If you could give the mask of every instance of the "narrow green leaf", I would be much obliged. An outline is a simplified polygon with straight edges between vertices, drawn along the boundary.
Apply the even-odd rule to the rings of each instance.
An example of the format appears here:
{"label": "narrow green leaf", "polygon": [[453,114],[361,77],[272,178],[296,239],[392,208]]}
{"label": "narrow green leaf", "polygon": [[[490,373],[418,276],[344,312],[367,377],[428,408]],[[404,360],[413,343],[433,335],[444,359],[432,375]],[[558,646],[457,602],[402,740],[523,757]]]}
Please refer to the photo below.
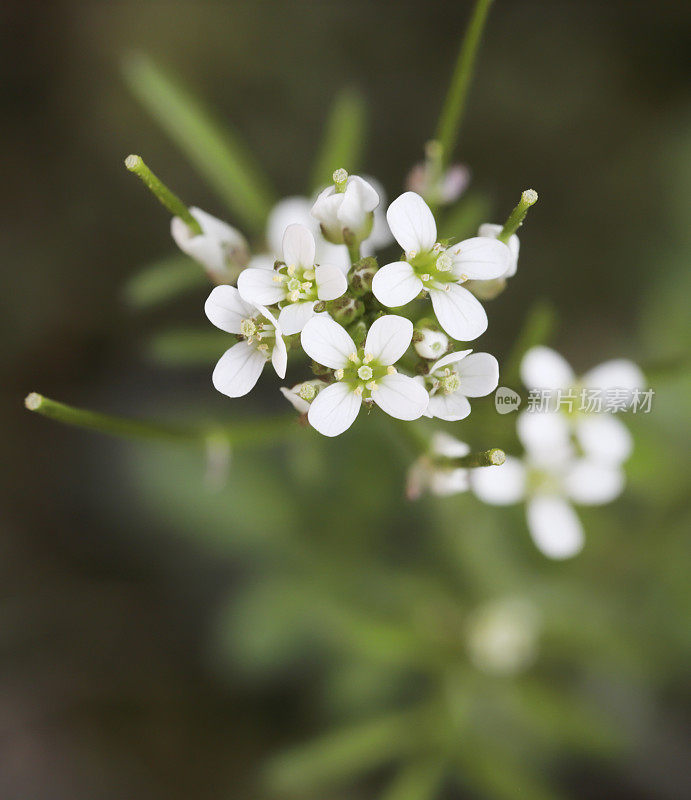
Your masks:
{"label": "narrow green leaf", "polygon": [[186,256],[174,255],[153,263],[131,277],[123,286],[123,297],[128,306],[137,310],[147,309],[166,302],[187,291],[209,285],[209,280],[201,266]]}
{"label": "narrow green leaf", "polygon": [[235,343],[235,338],[210,327],[206,329],[184,328],[165,331],[158,333],[151,338],[146,346],[146,356],[151,360],[168,367],[213,365],[224,352]]}
{"label": "narrow green leaf", "polygon": [[311,189],[317,190],[330,182],[335,169],[343,168],[352,173],[359,168],[365,141],[366,117],[366,106],[364,98],[358,91],[351,89],[344,89],[337,94],[334,100],[326,123],[324,137],[314,166]]}
{"label": "narrow green leaf", "polygon": [[458,137],[477,54],[490,7],[493,0],[476,0],[474,8],[460,47],[448,92],[440,117],[435,139],[442,146],[442,167],[449,164]]}
{"label": "narrow green leaf", "polygon": [[234,130],[219,125],[197,100],[190,95],[146,56],[136,55],[126,59],[123,66],[124,74],[132,93],[166,132],[215,191],[254,233],[261,232],[274,199],[274,193],[249,152]]}

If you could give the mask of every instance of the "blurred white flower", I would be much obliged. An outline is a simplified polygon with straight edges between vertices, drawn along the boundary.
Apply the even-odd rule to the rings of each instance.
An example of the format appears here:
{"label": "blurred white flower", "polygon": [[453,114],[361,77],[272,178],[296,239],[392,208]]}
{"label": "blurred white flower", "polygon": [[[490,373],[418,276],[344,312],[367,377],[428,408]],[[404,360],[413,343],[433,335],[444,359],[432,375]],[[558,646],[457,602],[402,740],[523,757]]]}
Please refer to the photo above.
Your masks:
{"label": "blurred white flower", "polygon": [[471,615],[467,624],[467,645],[472,662],[479,670],[491,674],[505,676],[515,675],[523,671],[533,663],[536,657],[540,625],[538,610],[533,604],[523,599],[510,598],[488,603],[475,610]]}
{"label": "blurred white flower", "polygon": [[507,505],[525,501],[528,526],[534,542],[544,555],[557,560],[575,556],[583,547],[584,533],[581,523],[571,504],[590,505],[606,504],[618,497],[624,486],[624,474],[617,463],[599,461],[594,458],[577,456],[571,443],[568,423],[564,416],[554,411],[541,413],[523,411],[517,419],[517,432],[525,451],[523,459],[507,457],[504,464],[493,470],[476,469],[471,476],[471,488],[479,499],[492,505]]}
{"label": "blurred white flower", "polygon": [[311,210],[312,214],[319,223],[321,231],[327,241],[336,244],[348,243],[348,238],[353,243],[358,243],[368,238],[372,230],[374,221],[374,211],[380,203],[379,195],[372,185],[359,176],[349,176],[345,170],[337,170],[334,174],[335,183],[325,188],[318,196]]}
{"label": "blurred white flower", "polygon": [[358,349],[347,331],[325,313],[312,318],[305,326],[301,335],[303,349],[315,362],[335,371],[336,382],[321,390],[310,406],[307,419],[315,429],[327,436],[336,436],[348,429],[358,415],[362,402],[374,403],[391,416],[405,420],[418,419],[424,412],[429,399],[426,391],[412,378],[398,373],[393,365],[401,358],[410,345],[413,331],[413,324],[402,316],[390,315],[378,318],[368,330],[364,348]]}
{"label": "blurred white flower", "polygon": [[281,302],[285,303],[279,314],[279,323],[284,334],[291,335],[300,332],[313,315],[315,302],[333,300],[344,294],[347,288],[347,278],[337,266],[315,263],[316,249],[314,236],[304,225],[292,224],[285,230],[282,246],[283,264],[277,269],[249,268],[243,271],[238,279],[238,288],[243,299],[253,304],[270,305]]}
{"label": "blurred white flower", "polygon": [[428,162],[420,162],[413,167],[407,176],[406,188],[420,195],[434,205],[447,205],[452,203],[464,193],[470,183],[470,170],[464,164],[454,164],[440,174],[435,174],[435,166]]}
{"label": "blurred white flower", "polygon": [[278,377],[285,377],[287,365],[287,350],[277,321],[268,309],[246,302],[235,287],[225,285],[213,288],[205,304],[205,312],[209,320],[217,327],[226,332],[240,335],[244,338],[227,350],[218,361],[212,375],[213,386],[220,392],[230,397],[239,397],[245,395],[255,386],[267,361],[271,360]]}
{"label": "blurred white flower", "polygon": [[313,379],[298,384],[290,388],[281,387],[280,390],[283,395],[301,415],[307,414],[311,403],[320,391],[328,385],[326,382],[318,379]]}
{"label": "blurred white flower", "polygon": [[[643,374],[636,364],[626,359],[615,359],[604,362],[578,379],[569,364],[557,351],[547,347],[539,346],[531,349],[524,356],[520,369],[522,381],[528,389],[549,393],[553,401],[559,392],[562,400],[571,394],[573,402],[570,409],[563,401],[558,408],[571,427],[583,452],[588,456],[607,463],[620,464],[628,458],[632,451],[633,443],[631,435],[625,424],[606,410],[605,400],[608,392],[617,391],[620,400],[625,403],[630,399],[634,390],[643,388],[645,381]],[[594,405],[592,410],[580,409],[583,402],[589,403],[591,394],[593,402],[601,400],[601,407]]]}
{"label": "blurred white flower", "polygon": [[468,445],[443,432],[436,432],[432,437],[428,453],[421,456],[409,468],[407,479],[406,494],[409,500],[416,500],[426,491],[437,496],[445,496],[459,493],[469,490],[469,470],[465,468],[445,465],[439,459],[450,459],[463,457],[471,453]]}
{"label": "blurred white flower", "polygon": [[234,282],[241,270],[246,267],[250,259],[248,244],[240,232],[226,223],[198,208],[192,206],[189,210],[202,229],[202,234],[196,235],[180,217],[171,218],[171,234],[175,242],[182,251],[200,263],[205,269],[213,281],[220,284]]}
{"label": "blurred white flower", "polygon": [[488,395],[498,387],[499,367],[495,357],[486,353],[472,353],[472,349],[446,354],[431,366],[428,375],[416,377],[429,390],[430,400],[425,415],[449,421],[462,420],[470,414],[471,408],[467,397],[479,397]]}
{"label": "blurred white flower", "polygon": [[393,235],[405,252],[403,260],[385,265],[374,276],[372,290],[377,299],[385,306],[398,307],[408,304],[424,290],[428,292],[438,321],[447,334],[457,340],[469,341],[481,335],[487,329],[487,316],[481,304],[469,291],[460,285],[467,280],[488,280],[498,277],[507,271],[510,254],[507,246],[493,239],[475,237],[446,248],[436,241],[437,233],[436,224],[432,213],[422,197],[412,192],[405,192],[388,207],[387,218]]}

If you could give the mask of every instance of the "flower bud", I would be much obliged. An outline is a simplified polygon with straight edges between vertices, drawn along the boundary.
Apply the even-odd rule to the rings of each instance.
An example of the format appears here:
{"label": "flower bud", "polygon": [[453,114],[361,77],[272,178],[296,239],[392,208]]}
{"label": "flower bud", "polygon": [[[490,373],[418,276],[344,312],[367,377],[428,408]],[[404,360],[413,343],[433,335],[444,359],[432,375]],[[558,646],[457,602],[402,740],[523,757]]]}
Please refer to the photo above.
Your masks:
{"label": "flower bud", "polygon": [[502,277],[496,279],[483,281],[475,280],[464,283],[464,288],[468,289],[474,296],[481,300],[492,300],[502,293],[506,287],[506,279]]}
{"label": "flower bud", "polygon": [[349,283],[353,294],[359,297],[371,292],[372,280],[378,269],[377,259],[373,257],[366,257],[357,262],[354,266],[349,278]]}
{"label": "flower bud", "polygon": [[366,322],[362,319],[360,319],[349,328],[349,332],[357,348],[363,346],[365,342],[368,330]]}
{"label": "flower bud", "polygon": [[420,357],[427,359],[438,359],[446,352],[449,342],[448,337],[442,332],[436,329],[428,327],[422,327],[415,330],[413,341],[413,346]]}
{"label": "flower bud", "polygon": [[334,320],[345,327],[349,325],[361,316],[364,312],[365,308],[363,302],[356,298],[344,294],[343,296],[329,303],[329,313]]}
{"label": "flower bud", "polygon": [[318,220],[324,238],[334,244],[346,244],[350,246],[361,242],[369,236],[372,230],[374,216],[373,212],[380,202],[377,192],[368,182],[357,176],[347,176],[346,170],[337,170],[334,174],[335,185],[329,186],[320,193],[311,210],[312,215]]}

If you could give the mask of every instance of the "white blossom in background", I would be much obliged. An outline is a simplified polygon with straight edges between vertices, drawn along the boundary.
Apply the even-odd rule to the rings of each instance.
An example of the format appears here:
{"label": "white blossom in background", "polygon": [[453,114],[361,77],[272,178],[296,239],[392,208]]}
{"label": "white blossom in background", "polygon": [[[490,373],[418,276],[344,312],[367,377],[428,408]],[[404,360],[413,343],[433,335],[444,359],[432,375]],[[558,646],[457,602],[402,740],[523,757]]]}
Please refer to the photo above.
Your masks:
{"label": "white blossom in background", "polygon": [[466,641],[471,660],[477,669],[490,674],[504,676],[511,676],[521,673],[533,663],[537,655],[537,648],[540,629],[540,619],[538,611],[534,604],[526,600],[518,598],[506,598],[480,606],[470,615],[466,629]]}
{"label": "white blossom in background", "polygon": [[280,390],[283,395],[301,415],[307,414],[311,403],[320,391],[328,385],[326,382],[319,379],[315,379],[302,382],[290,388],[281,387]]}
{"label": "white blossom in background", "polygon": [[434,216],[421,196],[407,191],[391,204],[387,212],[387,219],[394,237],[404,251],[404,260],[384,265],[374,276],[372,290],[376,298],[384,305],[390,307],[401,307],[412,301],[424,290],[428,291],[437,320],[448,335],[457,340],[470,341],[481,335],[487,328],[487,316],[480,302],[460,284],[468,280],[490,280],[506,273],[510,256],[508,247],[497,240],[480,237],[472,238],[446,248],[436,241],[437,231]]}
{"label": "white blossom in background", "polygon": [[402,317],[394,315],[383,316],[374,321],[367,334],[364,348],[357,348],[351,337],[344,328],[326,314],[313,317],[305,326],[301,335],[302,348],[315,362],[334,371],[335,382],[321,390],[310,406],[307,419],[315,429],[327,436],[336,436],[348,429],[357,417],[362,403],[374,403],[391,416],[405,420],[417,419],[424,413],[429,399],[426,391],[411,377],[398,373],[394,365],[405,353],[412,341],[413,323]]}
{"label": "white blossom in background", "polygon": [[205,304],[206,317],[218,328],[226,332],[239,335],[243,338],[225,352],[217,363],[212,376],[213,385],[220,392],[230,397],[239,397],[247,394],[256,384],[267,361],[271,361],[278,376],[284,379],[287,367],[287,352],[277,320],[267,308],[245,302],[236,287],[225,285],[213,289]]}
{"label": "white blossom in background", "polygon": [[240,232],[221,220],[196,207],[189,207],[190,213],[201,227],[202,233],[196,235],[180,217],[171,218],[171,235],[178,247],[185,253],[203,266],[213,281],[220,284],[234,282],[243,268],[247,266],[250,259],[248,244]]}
{"label": "white blossom in background", "polygon": [[497,389],[499,376],[499,366],[495,357],[486,353],[472,353],[472,349],[446,354],[431,366],[427,375],[415,378],[429,390],[430,400],[425,415],[449,421],[462,420],[470,414],[471,408],[468,398],[485,396]]}
{"label": "white blossom in background", "polygon": [[283,263],[276,269],[248,268],[242,272],[238,279],[238,289],[245,302],[266,306],[281,302],[285,304],[281,309],[278,322],[284,335],[299,333],[313,316],[316,302],[333,300],[344,294],[347,288],[347,279],[338,266],[315,263],[316,247],[314,236],[304,225],[292,224],[285,230],[282,246]]}
{"label": "white blossom in background", "polygon": [[420,357],[427,359],[438,359],[445,353],[449,345],[449,339],[443,332],[433,328],[423,326],[416,329],[414,336],[413,343],[414,349]]}
{"label": "white blossom in background", "polygon": [[474,470],[471,476],[471,489],[481,501],[494,505],[507,505],[525,502],[528,526],[534,543],[543,554],[553,559],[564,559],[575,555],[583,548],[585,532],[571,503],[583,505],[601,505],[613,501],[623,490],[625,479],[620,464],[609,460],[601,461],[591,455],[578,456],[571,442],[569,426],[564,416],[554,411],[539,413],[524,411],[517,418],[517,433],[526,453],[522,459],[507,456],[504,464],[490,471],[482,469]]}
{"label": "white blossom in background", "polygon": [[446,496],[464,492],[469,489],[469,470],[465,468],[445,465],[439,459],[449,459],[460,458],[470,453],[470,446],[443,432],[436,432],[431,439],[429,451],[417,459],[409,469],[407,478],[406,495],[409,500],[416,500],[426,491],[436,496]]}
{"label": "white blossom in background", "polygon": [[[633,443],[630,432],[624,423],[607,411],[605,402],[609,392],[617,396],[622,403],[627,403],[635,390],[644,388],[645,379],[637,365],[626,359],[615,359],[604,362],[578,379],[569,363],[559,353],[549,347],[539,346],[531,349],[524,356],[520,369],[522,381],[528,389],[548,393],[554,402],[559,392],[562,399],[558,410],[571,427],[580,446],[587,455],[607,463],[619,464],[626,460],[632,451]],[[597,404],[599,398],[602,407],[594,405],[592,409],[580,409],[582,402]],[[571,408],[564,398],[572,398]]]}
{"label": "white blossom in background", "polygon": [[348,238],[353,243],[359,243],[368,238],[372,230],[374,222],[374,210],[379,206],[380,198],[373,186],[361,177],[347,174],[346,170],[337,170],[334,174],[335,183],[325,188],[318,196],[311,210],[312,214],[319,223],[321,231],[326,240],[334,244],[348,244]]}

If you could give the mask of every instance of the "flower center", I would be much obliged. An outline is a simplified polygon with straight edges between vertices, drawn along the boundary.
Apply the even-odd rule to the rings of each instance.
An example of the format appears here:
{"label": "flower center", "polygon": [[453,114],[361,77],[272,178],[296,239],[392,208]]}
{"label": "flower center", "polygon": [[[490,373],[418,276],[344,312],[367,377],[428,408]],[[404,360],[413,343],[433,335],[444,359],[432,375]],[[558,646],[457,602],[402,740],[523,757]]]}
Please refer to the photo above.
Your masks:
{"label": "flower center", "polygon": [[254,319],[250,318],[248,319],[243,319],[240,325],[241,335],[251,342],[252,338],[256,335],[257,329]]}
{"label": "flower center", "polygon": [[299,396],[304,400],[308,402],[312,401],[316,395],[316,388],[312,384],[308,383],[303,383],[298,391]]}
{"label": "flower center", "polygon": [[366,365],[362,365],[364,366],[359,367],[357,371],[357,375],[361,380],[368,381],[373,378],[373,372],[372,368]]}
{"label": "flower center", "polygon": [[253,344],[258,351],[263,353],[267,359],[270,358],[276,336],[276,331],[273,325],[258,316],[241,320],[240,333],[248,344]]}
{"label": "flower center", "polygon": [[337,380],[346,382],[356,394],[361,395],[364,401],[371,400],[372,394],[378,389],[378,382],[387,375],[395,374],[396,370],[393,366],[382,365],[370,354],[360,348],[357,352],[353,352],[349,357],[347,366],[335,371],[334,375]]}
{"label": "flower center", "polygon": [[452,273],[453,260],[440,243],[436,243],[431,250],[418,253],[406,253],[406,259],[411,265],[416,275],[422,282],[426,290],[446,288],[451,283],[459,281]]}
{"label": "flower center", "polygon": [[447,395],[455,393],[459,390],[461,383],[459,375],[453,370],[446,368],[441,375],[437,376],[439,388],[443,394]]}
{"label": "flower center", "polygon": [[274,279],[277,283],[285,283],[286,299],[292,303],[303,301],[317,300],[317,288],[315,282],[315,272],[313,267],[306,268],[293,265],[280,264],[277,269],[277,273]]}

